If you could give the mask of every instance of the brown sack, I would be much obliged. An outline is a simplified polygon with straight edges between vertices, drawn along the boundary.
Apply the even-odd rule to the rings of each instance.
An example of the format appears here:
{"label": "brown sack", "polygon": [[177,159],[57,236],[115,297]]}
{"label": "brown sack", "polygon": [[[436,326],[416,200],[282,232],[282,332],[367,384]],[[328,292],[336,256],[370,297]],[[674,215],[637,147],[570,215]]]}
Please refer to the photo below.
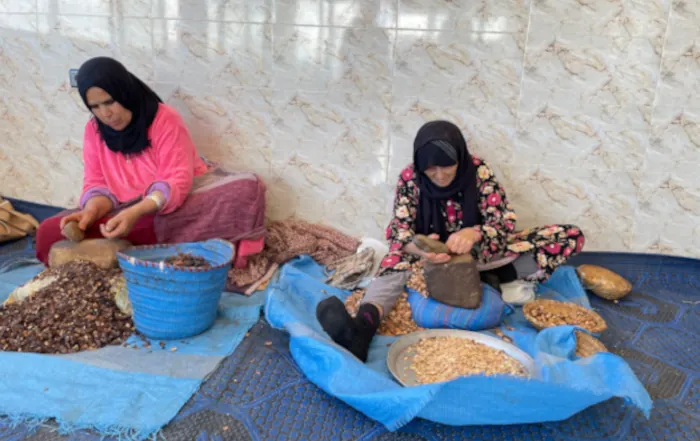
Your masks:
{"label": "brown sack", "polygon": [[599,266],[598,265],[581,265],[577,268],[577,272],[585,288],[591,291],[598,296],[610,300],[617,300],[625,296],[631,292],[632,288],[631,283],[619,275],[609,270]]}
{"label": "brown sack", "polygon": [[39,226],[39,222],[35,218],[30,215],[21,213],[15,210],[10,202],[0,197],[0,243],[22,238],[34,233]]}

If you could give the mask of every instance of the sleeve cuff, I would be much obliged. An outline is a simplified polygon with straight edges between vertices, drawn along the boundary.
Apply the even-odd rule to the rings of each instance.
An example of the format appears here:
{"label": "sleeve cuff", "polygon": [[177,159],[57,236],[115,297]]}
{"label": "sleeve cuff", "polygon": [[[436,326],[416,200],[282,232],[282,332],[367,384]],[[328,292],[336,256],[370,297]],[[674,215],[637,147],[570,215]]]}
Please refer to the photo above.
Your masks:
{"label": "sleeve cuff", "polygon": [[83,193],[80,199],[80,208],[83,209],[89,200],[97,196],[103,196],[109,198],[112,203],[114,208],[118,207],[118,202],[115,196],[107,189],[103,187],[92,187]]}
{"label": "sleeve cuff", "polygon": [[474,228],[481,234],[481,238],[479,243],[482,247],[490,245],[493,240],[497,238],[501,235],[501,230],[493,225],[485,224]]}
{"label": "sleeve cuff", "polygon": [[163,181],[157,181],[150,186],[145,193],[145,197],[157,191],[162,193],[165,199],[164,206],[168,204],[171,196],[171,187],[167,182]]}

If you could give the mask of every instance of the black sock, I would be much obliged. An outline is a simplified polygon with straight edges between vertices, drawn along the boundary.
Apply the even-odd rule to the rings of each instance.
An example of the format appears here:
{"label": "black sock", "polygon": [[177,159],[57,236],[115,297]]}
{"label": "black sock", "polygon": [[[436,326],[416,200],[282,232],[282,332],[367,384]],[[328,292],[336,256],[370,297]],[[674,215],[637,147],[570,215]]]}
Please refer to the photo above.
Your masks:
{"label": "black sock", "polygon": [[330,297],[320,302],[317,307],[316,311],[317,319],[326,333],[330,336],[332,340],[349,351],[355,338],[355,326],[352,318],[347,311],[342,301],[335,297]]}
{"label": "black sock", "polygon": [[349,349],[357,358],[364,362],[367,360],[369,347],[374,336],[379,326],[380,320],[380,316],[378,308],[372,304],[366,303],[361,305],[355,318],[354,322],[356,334],[352,345]]}

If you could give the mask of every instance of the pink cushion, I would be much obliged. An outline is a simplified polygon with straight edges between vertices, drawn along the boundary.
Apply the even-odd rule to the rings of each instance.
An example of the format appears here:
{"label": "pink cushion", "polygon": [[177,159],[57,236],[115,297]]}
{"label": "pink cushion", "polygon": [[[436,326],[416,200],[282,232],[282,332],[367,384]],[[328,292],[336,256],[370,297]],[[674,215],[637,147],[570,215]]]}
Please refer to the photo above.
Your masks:
{"label": "pink cushion", "polygon": [[192,190],[185,202],[179,209],[170,214],[156,216],[154,226],[157,238],[159,243],[177,243],[194,242],[217,238],[225,239],[235,244],[244,239],[256,240],[265,236],[264,218],[265,210],[265,187],[263,181],[255,174],[248,172],[228,172],[218,169],[214,169],[206,174],[195,178]]}

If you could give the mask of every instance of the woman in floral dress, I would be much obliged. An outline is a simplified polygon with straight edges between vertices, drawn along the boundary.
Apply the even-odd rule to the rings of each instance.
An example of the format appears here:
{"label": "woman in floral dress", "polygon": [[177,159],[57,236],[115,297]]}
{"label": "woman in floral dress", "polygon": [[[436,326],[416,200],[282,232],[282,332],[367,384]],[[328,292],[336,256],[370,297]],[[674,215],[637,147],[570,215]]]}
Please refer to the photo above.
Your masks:
{"label": "woman in floral dress", "polygon": [[[336,296],[325,300],[317,306],[317,317],[322,326],[335,342],[348,349],[362,361],[366,361],[368,349],[383,314],[389,312],[402,292],[409,275],[411,264],[421,259],[436,263],[443,263],[451,259],[449,255],[422,252],[411,242],[416,234],[429,235],[444,242],[453,254],[473,253],[480,263],[487,263],[497,258],[527,254],[534,255],[539,270],[529,278],[536,283],[547,280],[556,268],[581,251],[585,241],[583,234],[578,227],[571,225],[552,225],[520,231],[515,231],[516,215],[494,173],[484,161],[469,153],[462,133],[454,124],[444,121],[434,121],[426,124],[419,130],[414,143],[414,161],[401,172],[396,189],[393,218],[385,232],[390,246],[389,254],[383,259],[378,277],[370,284],[355,320],[348,314],[342,302]],[[503,291],[526,282],[501,279]]]}

